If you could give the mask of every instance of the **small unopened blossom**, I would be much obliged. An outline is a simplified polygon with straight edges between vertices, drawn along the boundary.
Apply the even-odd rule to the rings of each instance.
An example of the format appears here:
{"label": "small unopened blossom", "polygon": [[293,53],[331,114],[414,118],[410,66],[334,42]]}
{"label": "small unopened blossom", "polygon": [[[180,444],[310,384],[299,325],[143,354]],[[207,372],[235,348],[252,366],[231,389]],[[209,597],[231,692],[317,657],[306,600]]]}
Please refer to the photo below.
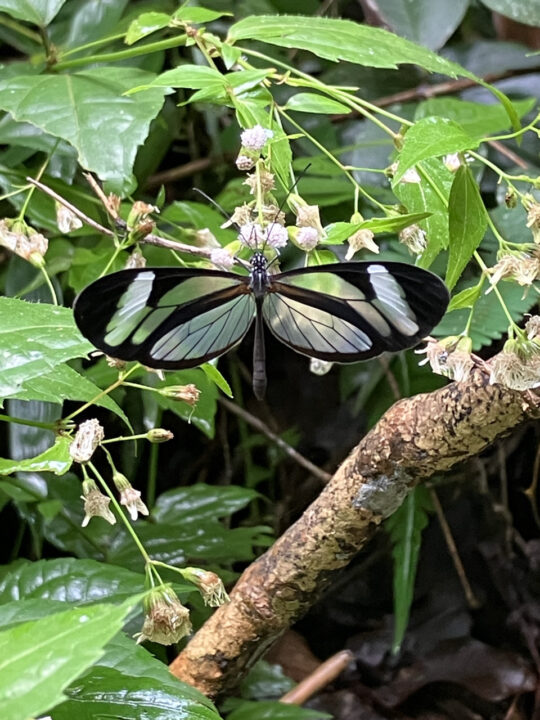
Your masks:
{"label": "small unopened blossom", "polygon": [[154,444],[158,444],[166,442],[174,438],[174,434],[170,431],[166,429],[162,428],[153,428],[146,433],[146,437],[150,442]]}
{"label": "small unopened blossom", "polygon": [[267,141],[272,138],[274,134],[273,131],[262,127],[262,126],[258,124],[251,128],[243,131],[240,136],[242,147],[254,151],[258,151],[262,150]]}
{"label": "small unopened blossom", "polygon": [[530,228],[533,235],[533,240],[535,244],[540,244],[540,203],[534,202],[529,205],[527,216],[527,227]]}
{"label": "small unopened blossom", "polygon": [[494,267],[488,269],[491,275],[490,282],[492,286],[496,285],[503,277],[512,277],[516,282],[522,286],[530,286],[538,276],[540,272],[540,260],[525,253],[521,253],[517,255],[508,254],[501,257]]}
{"label": "small unopened blossom", "polygon": [[445,166],[451,172],[456,172],[459,168],[461,164],[459,153],[452,153],[445,156],[443,161]]}
{"label": "small unopened blossom", "polygon": [[187,567],[181,572],[185,579],[195,584],[199,590],[203,599],[204,604],[211,607],[218,607],[229,601],[229,597],[221,579],[216,573],[198,568]]}
{"label": "small unopened blossom", "polygon": [[263,194],[270,192],[275,189],[275,177],[273,173],[260,166],[258,171],[247,176],[243,184],[247,185],[250,189],[250,193],[257,196],[259,188]]}
{"label": "small unopened blossom", "polygon": [[144,601],[145,609],[145,618],[141,632],[138,636],[137,643],[139,644],[147,640],[165,645],[176,643],[191,632],[191,624],[189,616],[189,610],[184,606],[171,588],[165,587],[152,590]]}
{"label": "small unopened blossom", "polygon": [[330,361],[326,361],[321,359],[311,357],[309,366],[310,372],[316,375],[322,376],[328,373],[331,369],[334,363]]}
{"label": "small unopened blossom", "polygon": [[80,424],[73,441],[69,448],[70,456],[75,462],[84,463],[88,462],[91,458],[94,452],[104,438],[105,437],[103,428],[99,423],[97,419],[90,419]]}
{"label": "small unopened blossom", "polygon": [[284,212],[280,210],[278,206],[274,204],[263,205],[261,212],[262,212],[262,218],[265,223],[276,223],[281,225],[285,225],[285,216]]}
{"label": "small unopened blossom", "polygon": [[238,239],[243,245],[252,249],[256,249],[264,244],[265,234],[263,229],[259,223],[248,223],[248,224],[241,226],[239,230]]}
{"label": "small unopened blossom", "polygon": [[141,223],[145,221],[151,213],[159,213],[159,207],[140,201],[133,202],[133,204],[128,216],[127,225],[130,228],[136,228]]}
{"label": "small unopened blossom", "polygon": [[238,170],[243,171],[248,171],[252,169],[256,163],[256,159],[249,156],[245,154],[239,154],[236,159],[235,163]]}
{"label": "small unopened blossom", "polygon": [[135,489],[131,484],[126,476],[116,470],[113,474],[113,481],[117,490],[120,494],[120,504],[125,506],[130,516],[133,521],[137,520],[139,514],[147,516],[149,512],[148,508],[141,499],[141,492]]}
{"label": "small unopened blossom", "polygon": [[185,385],[176,385],[160,388],[159,393],[166,397],[176,400],[181,400],[192,406],[196,405],[200,396],[200,390],[193,384],[189,384]]}
{"label": "small unopened blossom", "polygon": [[505,194],[504,201],[507,208],[512,209],[516,207],[518,202],[518,198],[516,193],[513,188],[508,188]]}
{"label": "small unopened blossom", "polygon": [[522,391],[540,386],[540,360],[539,349],[532,343],[527,346],[514,340],[508,340],[505,344],[502,351],[490,361],[490,384],[499,384],[511,389]]}
{"label": "small unopened blossom", "polygon": [[27,225],[24,221],[18,220],[5,219],[0,221],[0,246],[5,247],[37,267],[41,267],[44,263],[43,258],[48,248],[48,241],[43,235]]}
{"label": "small unopened blossom", "polygon": [[125,269],[138,269],[146,267],[146,259],[139,250],[134,250],[129,256],[125,264]]}
{"label": "small unopened blossom", "polygon": [[217,267],[224,270],[228,270],[232,268],[235,264],[235,260],[233,256],[229,253],[227,249],[221,247],[212,249],[210,255],[210,261]]}
{"label": "small unopened blossom", "polygon": [[370,230],[366,228],[358,230],[348,238],[348,242],[349,246],[345,258],[347,261],[352,259],[356,252],[362,249],[367,249],[375,253],[379,254],[379,248],[374,241],[374,233]]}
{"label": "small unopened blossom", "polygon": [[115,369],[122,370],[126,367],[126,361],[106,355],[105,358],[108,366]]}
{"label": "small unopened blossom", "polygon": [[531,340],[540,337],[540,316],[535,315],[530,317],[527,321],[525,325],[525,330],[527,334],[528,339]]}
{"label": "small unopened blossom", "polygon": [[412,253],[418,255],[424,252],[427,246],[426,235],[425,231],[421,229],[418,225],[414,224],[401,230],[398,235],[399,241],[405,245]]}
{"label": "small unopened blossom", "polygon": [[82,522],[82,527],[86,527],[92,517],[101,517],[112,525],[116,524],[116,518],[109,508],[111,499],[101,492],[93,480],[86,478],[82,484],[83,494],[81,498],[84,502],[84,506],[85,516]]}
{"label": "small unopened blossom", "polygon": [[445,375],[457,382],[464,382],[468,380],[475,365],[470,353],[463,350],[456,349],[456,350],[450,353],[446,361],[446,371]]}
{"label": "small unopened blossom", "polygon": [[298,247],[307,252],[313,250],[318,244],[320,235],[318,230],[313,227],[299,227],[296,235],[295,240]]}
{"label": "small unopened blossom", "polygon": [[320,210],[318,205],[310,205],[304,204],[296,206],[296,223],[297,227],[309,227],[314,228],[322,232],[322,226],[320,218]]}
{"label": "small unopened blossom", "polygon": [[252,209],[248,204],[244,203],[244,204],[235,208],[231,217],[225,222],[221,226],[221,228],[227,228],[233,225],[241,227],[251,222],[252,216]]}
{"label": "small unopened blossom", "polygon": [[266,244],[275,249],[283,248],[287,245],[288,239],[288,231],[284,226],[274,222],[269,225],[265,228],[265,244]]}
{"label": "small unopened blossom", "polygon": [[81,228],[83,224],[81,219],[71,210],[61,203],[55,200],[56,220],[57,226],[60,232],[66,234],[74,230]]}

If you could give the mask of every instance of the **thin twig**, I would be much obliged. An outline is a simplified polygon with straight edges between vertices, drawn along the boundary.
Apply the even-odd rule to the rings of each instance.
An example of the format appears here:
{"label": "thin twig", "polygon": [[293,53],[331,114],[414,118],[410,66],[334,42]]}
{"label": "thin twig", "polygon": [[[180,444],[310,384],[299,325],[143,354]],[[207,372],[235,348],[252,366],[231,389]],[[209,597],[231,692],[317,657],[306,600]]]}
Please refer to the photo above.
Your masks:
{"label": "thin twig", "polygon": [[430,497],[445,539],[446,544],[465,595],[468,605],[471,609],[475,609],[479,608],[481,604],[474,594],[467,577],[451,531],[445,516],[437,494],[433,487],[429,487]]}
{"label": "thin twig", "polygon": [[114,233],[110,230],[101,225],[96,221],[86,215],[75,206],[70,203],[65,199],[50,188],[42,183],[30,177],[26,177],[26,180],[37,187],[43,192],[55,200],[60,203],[87,224],[102,233],[110,237],[114,237]]}
{"label": "thin twig", "polygon": [[116,222],[121,221],[125,228],[125,224],[109,201],[103,190],[91,173],[83,173],[83,175],[102,204],[104,208],[111,218]]}
{"label": "thin twig", "polygon": [[273,442],[291,458],[325,483],[330,480],[331,475],[322,470],[312,463],[276,434],[261,420],[245,410],[224,398],[219,398],[219,402],[228,410],[242,419],[247,423],[260,432]]}
{"label": "thin twig", "polygon": [[302,705],[315,694],[324,688],[334,680],[351,662],[354,658],[353,653],[349,650],[343,650],[335,654],[319,665],[311,674],[299,683],[295,687],[280,698],[280,702],[288,704]]}
{"label": "thin twig", "polygon": [[146,189],[164,184],[190,176],[207,169],[216,163],[216,159],[212,157],[204,157],[189,162],[154,174],[149,177],[145,184]]}

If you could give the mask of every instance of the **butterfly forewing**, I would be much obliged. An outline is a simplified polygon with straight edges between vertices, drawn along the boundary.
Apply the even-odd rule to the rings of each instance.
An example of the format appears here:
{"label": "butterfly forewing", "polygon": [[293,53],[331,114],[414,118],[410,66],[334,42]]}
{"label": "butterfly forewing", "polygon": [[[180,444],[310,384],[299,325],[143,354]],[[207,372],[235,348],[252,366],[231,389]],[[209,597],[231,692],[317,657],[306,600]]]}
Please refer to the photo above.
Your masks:
{"label": "butterfly forewing", "polygon": [[269,291],[263,302],[263,312],[266,322],[275,336],[297,352],[323,359],[339,362],[352,362],[376,356],[385,351],[395,351],[414,346],[438,323],[445,311],[448,301],[448,292],[440,279],[427,271],[399,263],[353,263],[314,267],[273,276]]}
{"label": "butterfly forewing", "polygon": [[220,355],[236,345],[248,331],[255,314],[255,301],[249,289],[249,278],[225,272],[171,268],[151,268],[138,270],[125,270],[102,278],[83,290],[76,300],[74,308],[76,322],[82,333],[97,347],[111,356],[126,360],[136,360],[150,367],[173,369],[193,367]]}

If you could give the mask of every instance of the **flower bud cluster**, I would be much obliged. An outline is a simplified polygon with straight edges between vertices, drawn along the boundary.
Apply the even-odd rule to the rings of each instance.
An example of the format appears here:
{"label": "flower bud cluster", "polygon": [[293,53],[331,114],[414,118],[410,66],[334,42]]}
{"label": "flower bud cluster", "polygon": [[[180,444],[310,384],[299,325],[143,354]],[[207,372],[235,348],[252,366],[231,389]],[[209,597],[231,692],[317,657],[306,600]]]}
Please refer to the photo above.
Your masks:
{"label": "flower bud cluster", "polygon": [[426,357],[418,364],[422,365],[429,363],[434,372],[449,378],[457,382],[463,382],[469,379],[472,370],[475,364],[471,353],[472,349],[472,342],[470,338],[465,336],[461,337],[451,336],[438,341],[429,341],[424,349],[417,350],[416,353],[426,353]]}
{"label": "flower bud cluster", "polygon": [[44,264],[44,256],[48,248],[48,240],[40,233],[30,226],[24,220],[7,218],[0,220],[0,246],[8,249],[37,267],[42,267]]}

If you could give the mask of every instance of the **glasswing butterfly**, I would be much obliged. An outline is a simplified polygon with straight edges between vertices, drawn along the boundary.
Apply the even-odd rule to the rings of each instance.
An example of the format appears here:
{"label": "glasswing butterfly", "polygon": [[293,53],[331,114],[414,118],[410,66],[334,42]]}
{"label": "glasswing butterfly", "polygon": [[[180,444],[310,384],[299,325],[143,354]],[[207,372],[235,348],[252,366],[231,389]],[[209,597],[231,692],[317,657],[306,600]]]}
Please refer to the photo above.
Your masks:
{"label": "glasswing butterfly", "polygon": [[135,360],[149,367],[169,370],[195,367],[225,353],[241,341],[255,320],[253,363],[253,389],[256,397],[262,400],[266,387],[264,323],[277,339],[298,353],[328,361],[349,363],[412,347],[428,334],[443,316],[450,298],[442,280],[429,271],[399,262],[353,262],[316,266],[270,275],[268,262],[263,253],[256,251],[251,259],[248,276],[215,270],[164,267],[123,270],[98,279],[80,293],[74,304],[75,320],[82,334],[106,354],[126,361]]}

